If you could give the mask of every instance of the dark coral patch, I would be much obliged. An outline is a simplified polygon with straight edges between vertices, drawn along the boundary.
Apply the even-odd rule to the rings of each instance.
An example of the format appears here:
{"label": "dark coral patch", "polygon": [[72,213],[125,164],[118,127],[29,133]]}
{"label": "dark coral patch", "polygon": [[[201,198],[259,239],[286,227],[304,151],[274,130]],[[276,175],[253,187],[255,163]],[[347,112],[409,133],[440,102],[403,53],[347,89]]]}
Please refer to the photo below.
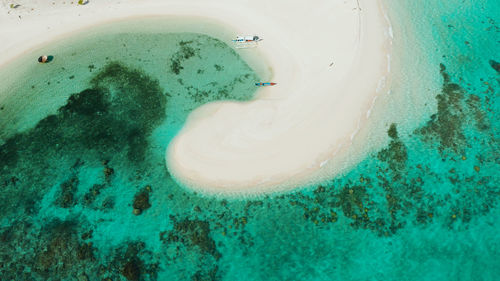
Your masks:
{"label": "dark coral patch", "polygon": [[144,188],[134,196],[133,206],[133,210],[134,214],[138,215],[142,213],[144,210],[148,209],[152,206],[151,205],[149,201],[150,192],[152,191],[150,186],[147,186]]}
{"label": "dark coral patch", "polygon": [[[8,211],[0,213],[0,217],[17,210],[8,205],[14,202],[21,207],[27,199],[37,201],[44,192],[44,188],[52,186],[57,181],[56,170],[60,170],[63,162],[52,161],[56,159],[72,157],[67,169],[73,173],[78,170],[82,163],[96,159],[110,159],[114,157],[121,157],[123,151],[126,151],[127,160],[134,164],[144,160],[150,133],[165,118],[166,98],[157,81],[152,79],[140,71],[130,69],[120,63],[110,63],[91,80],[93,87],[70,96],[65,105],[60,108],[56,114],[47,116],[32,129],[9,138],[0,147],[0,180],[7,188],[0,195],[0,207]],[[56,203],[63,207],[72,207],[75,203],[76,182],[67,182],[61,186],[62,196]],[[106,164],[103,171],[107,183],[115,171]],[[85,202],[92,201],[93,196],[85,198]],[[14,177],[22,180],[10,181]]]}
{"label": "dark coral patch", "polygon": [[184,68],[182,65],[184,61],[185,61],[196,55],[199,55],[200,48],[196,47],[193,47],[193,41],[181,41],[179,44],[179,49],[172,57],[170,63],[170,69],[174,74],[179,75],[180,73]]}
{"label": "dark coral patch", "polygon": [[500,73],[500,63],[494,60],[489,60],[489,63],[492,68],[498,73]]}
{"label": "dark coral patch", "polygon": [[397,139],[398,138],[398,134],[396,124],[392,123],[394,124],[391,124],[389,129],[388,132],[387,131],[389,137],[393,139]]}
{"label": "dark coral patch", "polygon": [[407,155],[407,149],[403,142],[398,138],[398,134],[397,129],[395,124],[391,124],[391,125],[388,131],[388,134],[391,140],[387,148],[382,149],[377,156],[379,160],[386,162],[391,170],[395,171],[403,169],[405,167],[408,156]]}
{"label": "dark coral patch", "polygon": [[438,105],[437,113],[431,116],[431,120],[428,121],[426,125],[415,132],[423,137],[426,142],[437,141],[439,144],[439,149],[442,153],[448,149],[456,153],[463,153],[466,143],[466,139],[462,131],[463,122],[465,118],[463,106],[461,102],[464,97],[464,90],[458,84],[451,82],[449,75],[446,72],[445,66],[441,63],[440,68],[441,74],[443,78],[443,84],[442,93],[437,95]]}
{"label": "dark coral patch", "polygon": [[77,203],[76,201],[75,194],[77,191],[78,182],[78,178],[74,177],[62,183],[60,186],[61,189],[59,197],[55,203],[59,206],[63,208],[68,208],[72,207]]}
{"label": "dark coral patch", "polygon": [[138,259],[132,259],[128,261],[127,261],[123,267],[121,271],[121,274],[128,280],[134,281],[139,280],[140,280],[141,274],[142,261]]}
{"label": "dark coral patch", "polygon": [[58,276],[61,278],[67,278],[77,275],[78,268],[82,266],[87,266],[87,262],[95,259],[94,254],[95,250],[90,243],[84,243],[79,241],[77,234],[77,221],[64,221],[54,220],[42,229],[36,243],[39,244],[34,248],[34,263],[32,268],[35,273],[46,278],[53,276]]}
{"label": "dark coral patch", "polygon": [[96,199],[101,192],[101,190],[105,188],[106,186],[102,184],[94,184],[86,194],[84,195],[83,200],[84,204],[87,205],[91,205]]}
{"label": "dark coral patch", "polygon": [[133,281],[142,280],[157,280],[158,264],[152,261],[150,257],[151,253],[145,249],[145,244],[142,242],[132,241],[115,250],[114,258],[107,267],[107,274],[111,280],[120,280],[119,274],[127,280]]}
{"label": "dark coral patch", "polygon": [[166,240],[168,242],[179,242],[183,243],[188,247],[192,247],[196,246],[204,253],[208,254],[212,256],[217,260],[222,256],[218,251],[216,247],[215,241],[211,238],[210,233],[210,226],[208,222],[200,220],[194,220],[186,219],[181,221],[174,221],[174,230],[168,233]]}

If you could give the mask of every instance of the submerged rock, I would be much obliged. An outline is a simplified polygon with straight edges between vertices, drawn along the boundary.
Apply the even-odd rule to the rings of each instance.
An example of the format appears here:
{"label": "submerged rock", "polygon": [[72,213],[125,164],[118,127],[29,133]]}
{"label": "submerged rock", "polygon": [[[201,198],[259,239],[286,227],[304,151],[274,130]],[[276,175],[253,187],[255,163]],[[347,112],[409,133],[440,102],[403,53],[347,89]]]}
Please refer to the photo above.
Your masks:
{"label": "submerged rock", "polygon": [[77,190],[78,182],[78,178],[72,178],[60,184],[61,192],[61,193],[56,201],[56,205],[57,205],[64,208],[68,208],[73,207],[77,203],[76,201],[75,194]]}
{"label": "submerged rock", "polygon": [[210,226],[208,222],[200,220],[192,220],[186,219],[182,221],[176,222],[174,226],[175,234],[172,231],[169,235],[169,239],[175,240],[176,235],[181,237],[180,241],[184,241],[187,245],[194,246],[198,246],[201,251],[209,254],[218,260],[220,257],[220,253],[217,251],[215,241],[211,238],[210,233]]}
{"label": "submerged rock", "polygon": [[94,249],[91,243],[79,243],[76,229],[77,225],[77,221],[64,221],[54,220],[41,230],[41,235],[38,241],[39,245],[35,249],[35,263],[32,269],[43,277],[56,276],[63,278],[71,276],[76,276],[75,272],[82,266],[86,267],[90,269],[88,262],[94,260]]}
{"label": "submerged rock", "polygon": [[397,129],[395,124],[391,124],[391,125],[388,131],[388,134],[391,140],[387,148],[382,149],[377,155],[378,159],[388,164],[390,169],[394,171],[400,171],[406,166],[406,162],[408,158],[406,146],[404,144],[398,137]]}
{"label": "submerged rock", "polygon": [[114,173],[114,169],[106,166],[103,170],[106,181],[109,181],[112,174],[113,175]]}
{"label": "submerged rock", "polygon": [[115,250],[115,251],[113,260],[108,264],[107,268],[110,280],[125,280],[119,276],[122,275],[125,279],[130,281],[145,280],[157,280],[158,267],[151,255],[151,252],[145,250],[145,243],[136,241],[129,241]]}
{"label": "submerged rock", "polygon": [[495,61],[496,60],[489,60],[489,63],[492,68],[496,71],[498,72],[496,73],[500,73],[500,63]]}
{"label": "submerged rock", "polygon": [[132,259],[126,263],[121,271],[121,274],[128,280],[134,281],[139,280],[140,280],[141,274],[142,261],[136,259]]}
{"label": "submerged rock", "polygon": [[149,195],[151,191],[152,191],[150,186],[147,186],[144,188],[139,192],[135,195],[133,205],[133,213],[136,215],[140,215],[144,210],[148,209],[152,206],[151,205],[149,201]]}
{"label": "submerged rock", "polygon": [[87,193],[83,197],[85,205],[91,205],[96,199],[101,192],[101,190],[105,188],[106,186],[102,184],[94,184]]}

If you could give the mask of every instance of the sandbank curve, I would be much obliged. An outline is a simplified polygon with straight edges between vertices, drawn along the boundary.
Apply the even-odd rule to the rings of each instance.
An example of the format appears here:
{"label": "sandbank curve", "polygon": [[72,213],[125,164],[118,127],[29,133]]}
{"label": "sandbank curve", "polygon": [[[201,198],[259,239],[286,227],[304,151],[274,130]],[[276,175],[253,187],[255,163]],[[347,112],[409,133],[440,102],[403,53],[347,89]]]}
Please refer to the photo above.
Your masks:
{"label": "sandbank curve", "polygon": [[253,101],[244,103],[220,102],[205,105],[193,112],[182,130],[171,142],[167,151],[167,165],[170,172],[180,183],[203,192],[223,194],[255,194],[289,189],[321,182],[331,177],[356,156],[347,153],[357,132],[362,128],[376,99],[377,93],[387,88],[390,65],[390,29],[379,1],[366,1],[320,0],[313,3],[293,0],[289,1],[252,1],[234,4],[235,13],[242,16],[234,21],[240,29],[260,35],[265,40],[258,46],[264,57],[268,59],[273,72],[273,80],[279,85],[260,90]]}
{"label": "sandbank curve", "polygon": [[[89,5],[81,6],[56,3],[49,0],[17,0],[21,6],[14,11],[8,7],[7,1],[0,2],[0,35],[2,39],[0,67],[35,48],[72,32],[110,21],[139,16],[186,16],[210,18],[227,25],[238,34],[259,34],[264,40],[257,50],[239,51],[245,58],[246,52],[256,54],[268,63],[277,87],[259,90],[254,101],[246,103],[221,102],[206,105],[193,112],[182,131],[176,136],[167,149],[167,167],[175,179],[182,184],[204,192],[230,194],[253,194],[288,189],[318,182],[332,177],[361,155],[362,148],[373,146],[359,139],[367,135],[364,126],[379,92],[383,92],[389,83],[390,59],[390,34],[380,1],[350,0],[317,0],[314,4],[304,1],[267,1],[263,0],[243,1],[220,0],[216,1],[145,0],[140,2],[129,0],[92,1]],[[205,33],[204,26],[193,26],[190,30]],[[353,149],[352,142],[360,144],[359,149]]]}

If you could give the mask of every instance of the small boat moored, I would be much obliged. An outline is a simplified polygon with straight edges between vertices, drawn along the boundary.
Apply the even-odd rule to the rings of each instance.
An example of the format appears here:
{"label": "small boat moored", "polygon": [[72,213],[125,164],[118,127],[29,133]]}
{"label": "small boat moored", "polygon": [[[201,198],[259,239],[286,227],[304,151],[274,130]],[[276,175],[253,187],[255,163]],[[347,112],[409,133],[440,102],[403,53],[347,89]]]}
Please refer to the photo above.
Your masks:
{"label": "small boat moored", "polygon": [[257,86],[272,86],[277,85],[277,83],[271,82],[259,82],[254,84]]}
{"label": "small boat moored", "polygon": [[236,48],[249,48],[256,47],[258,42],[264,40],[259,37],[260,36],[252,35],[248,35],[244,36],[237,36],[235,40],[234,38],[232,41],[235,45]]}
{"label": "small boat moored", "polygon": [[52,61],[54,57],[50,55],[43,55],[39,57],[38,60],[39,63],[48,63]]}
{"label": "small boat moored", "polygon": [[250,42],[258,42],[263,40],[258,37],[259,36],[252,35],[254,36],[250,35],[252,36],[237,36],[237,38],[232,40],[232,41],[237,43]]}

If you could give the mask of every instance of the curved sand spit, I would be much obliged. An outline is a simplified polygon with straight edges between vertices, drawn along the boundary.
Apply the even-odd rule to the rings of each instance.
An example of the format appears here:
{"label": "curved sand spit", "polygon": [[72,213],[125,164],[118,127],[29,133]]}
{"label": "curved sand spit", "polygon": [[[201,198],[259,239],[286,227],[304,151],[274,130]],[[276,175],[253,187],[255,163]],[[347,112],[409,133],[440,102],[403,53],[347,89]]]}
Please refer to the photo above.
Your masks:
{"label": "curved sand spit", "polygon": [[388,53],[390,42],[388,25],[378,0],[319,0],[315,1],[289,0],[272,1],[264,0],[240,1],[229,0],[155,1],[91,1],[87,6],[52,4],[51,0],[28,1],[14,12],[7,15],[7,2],[1,1],[3,12],[0,18],[0,35],[3,42],[0,51],[10,54],[0,58],[1,64],[37,45],[48,42],[71,31],[106,21],[138,15],[187,15],[211,18],[228,25],[239,34],[256,34],[264,38],[257,49],[238,51],[257,54],[268,63],[273,74],[272,81],[278,82],[278,86],[260,89],[253,101],[245,103],[223,102],[208,104],[194,111],[179,134],[173,139],[167,150],[167,165],[171,174],[181,183],[206,192],[237,194],[248,194],[292,188],[320,181],[343,168],[348,159],[356,159],[355,155],[346,155],[357,131],[361,129],[376,96],[389,71]]}
{"label": "curved sand spit", "polygon": [[253,32],[265,38],[259,48],[269,60],[273,73],[273,82],[278,82],[277,86],[260,90],[255,100],[247,103],[220,102],[206,105],[194,111],[183,129],[170,144],[167,153],[167,161],[170,172],[181,182],[200,190],[218,193],[239,193],[250,194],[273,190],[280,190],[318,182],[332,176],[343,164],[335,161],[347,161],[345,153],[372,104],[379,84],[388,71],[388,38],[386,34],[387,23],[378,2],[370,0],[358,1],[329,0],[309,2],[295,1],[250,1],[242,6],[245,15],[234,23],[244,21],[241,29]]}

